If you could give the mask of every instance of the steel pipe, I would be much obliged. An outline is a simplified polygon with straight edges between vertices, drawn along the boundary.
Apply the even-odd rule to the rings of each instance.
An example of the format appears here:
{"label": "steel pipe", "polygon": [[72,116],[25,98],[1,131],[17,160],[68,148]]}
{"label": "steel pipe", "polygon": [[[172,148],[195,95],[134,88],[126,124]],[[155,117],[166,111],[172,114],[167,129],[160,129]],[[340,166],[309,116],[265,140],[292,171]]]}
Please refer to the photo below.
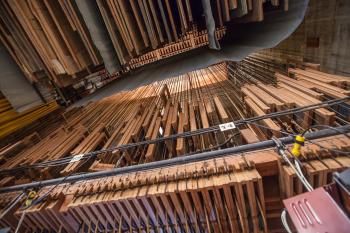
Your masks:
{"label": "steel pipe", "polygon": [[[173,158],[171,159],[158,161],[142,164],[130,166],[103,171],[84,174],[75,175],[48,180],[32,182],[32,183],[18,185],[0,188],[0,193],[3,193],[30,189],[59,184],[60,183],[71,183],[83,180],[88,180],[111,176],[128,173],[154,169],[159,168],[201,161],[210,159],[223,157],[230,154],[237,154],[274,147],[276,143],[272,140],[269,140],[261,142],[234,147],[191,155]],[[333,129],[326,129],[314,132],[306,133],[305,136],[307,140],[311,140],[350,132],[350,125],[346,125],[344,126],[336,127]],[[292,136],[285,137],[280,138],[281,142],[288,144],[295,142]]]}

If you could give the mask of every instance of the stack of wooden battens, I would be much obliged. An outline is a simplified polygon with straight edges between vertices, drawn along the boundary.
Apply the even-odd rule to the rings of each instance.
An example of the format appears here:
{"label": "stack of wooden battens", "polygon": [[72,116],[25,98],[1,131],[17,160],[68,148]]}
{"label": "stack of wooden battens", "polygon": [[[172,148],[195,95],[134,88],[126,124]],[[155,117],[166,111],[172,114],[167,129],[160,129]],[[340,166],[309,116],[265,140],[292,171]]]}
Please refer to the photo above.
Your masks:
{"label": "stack of wooden battens", "polygon": [[[343,77],[329,76],[321,72],[323,76],[329,77],[329,84],[325,83],[306,87],[300,85],[296,86],[296,81],[302,84],[309,83],[306,79],[315,82],[312,78],[303,76],[303,81],[294,79],[277,73],[277,86],[260,83],[243,85],[240,89],[241,95],[237,97],[238,92],[234,91],[235,81],[228,77],[226,65],[223,63],[141,87],[135,90],[122,92],[98,101],[91,103],[84,107],[75,109],[72,114],[68,114],[63,125],[52,133],[39,144],[9,159],[0,167],[9,168],[34,164],[40,161],[57,159],[89,152],[100,149],[108,149],[123,145],[170,136],[174,134],[192,131],[248,117],[261,116],[273,112],[320,103],[333,91],[338,93],[331,98],[342,98],[348,96],[347,82]],[[199,135],[169,140],[162,142],[137,146],[128,149],[118,150],[102,153],[95,158],[87,162],[83,160],[49,169],[42,173],[42,178],[70,174],[79,170],[99,171],[112,168],[116,165],[123,166],[165,159],[203,151],[217,149],[269,139],[274,135],[278,137],[283,136],[284,132],[293,133],[301,132],[314,124],[320,124],[331,125],[344,124],[342,110],[321,108],[298,114],[292,115],[275,119],[267,119],[251,124],[246,127],[225,132],[212,132]],[[314,74],[319,71],[311,71],[296,69],[290,69],[291,73],[296,71]],[[14,177],[4,180],[3,185],[14,182]],[[36,178],[28,174],[24,173],[26,178]],[[63,142],[57,143],[57,138],[61,138]]]}
{"label": "stack of wooden battens", "polygon": [[[89,104],[82,108],[76,109],[74,113],[66,117],[66,122],[61,127],[51,134],[40,143],[27,151],[9,159],[1,168],[12,168],[23,165],[33,164],[43,160],[43,156],[48,160],[65,157],[69,154],[73,155],[92,151],[100,148],[102,149],[139,141],[156,138],[161,135],[168,136],[177,132],[182,132],[204,128],[226,122],[230,119],[240,119],[235,112],[234,107],[230,102],[229,95],[223,95],[222,90],[229,92],[230,83],[225,76],[225,64],[219,64],[217,72],[210,68],[197,71],[167,80],[141,87],[133,91],[123,92]],[[91,165],[90,170],[102,170],[104,166],[113,167],[123,154],[122,165],[140,163],[172,157],[207,149],[225,142],[237,131],[223,133],[219,132],[207,135],[190,137],[166,142],[166,149],[163,143],[138,147],[127,151],[116,151],[112,153],[101,154],[98,159]],[[58,173],[66,174],[76,171],[80,162],[67,165],[65,169],[59,168],[55,171],[51,171],[54,175]],[[71,149],[57,150],[55,153],[51,152],[55,147]],[[62,139],[62,144],[56,142],[58,138]],[[86,129],[77,132],[77,128]],[[232,143],[239,145],[234,139]],[[41,173],[46,175],[50,177],[49,173]],[[162,147],[165,152],[161,154]],[[227,82],[226,86],[221,82]]]}
{"label": "stack of wooden battens", "polygon": [[[130,60],[129,65],[131,69],[138,67],[169,57],[197,48],[204,46],[209,44],[207,31],[197,31],[197,29],[194,29],[183,36],[178,42],[174,43],[167,44],[160,48],[147,53],[137,57]],[[224,27],[216,30],[216,36],[219,40],[222,39],[226,32],[226,28]]]}
{"label": "stack of wooden battens", "polygon": [[[184,0],[171,1],[167,0],[163,1],[147,1],[143,0],[133,1],[120,0],[122,1],[100,0],[97,1],[100,12],[106,25],[115,50],[121,63],[126,64],[130,58],[141,55],[147,48],[155,49],[166,42],[175,42],[181,37],[180,34],[185,33],[189,30],[189,23],[193,22],[190,0],[182,1]],[[177,28],[179,22],[181,22],[181,29]],[[174,17],[180,15],[180,19]]]}
{"label": "stack of wooden battens", "polygon": [[[23,223],[23,229],[29,229],[34,232],[45,230],[55,230],[71,232],[77,232],[78,228],[82,232],[110,231],[201,232],[280,232],[282,228],[280,221],[280,216],[282,208],[282,200],[286,197],[300,193],[305,191],[293,172],[273,149],[267,149],[262,151],[254,151],[239,155],[228,155],[223,158],[214,159],[189,164],[146,171],[142,171],[93,180],[78,182],[74,184],[62,184],[55,188],[44,202],[27,209]],[[350,166],[350,161],[348,157],[331,153],[327,149],[317,148],[308,142],[302,151],[302,162],[306,173],[306,177],[315,188],[330,182],[332,172],[341,171]],[[349,138],[341,135],[316,140],[326,148],[336,148],[343,151],[347,151],[350,144]],[[0,221],[3,226],[10,226],[14,229],[23,210],[14,210]],[[5,206],[17,193],[0,195],[0,205]],[[39,196],[52,188],[47,187],[38,192]]]}
{"label": "stack of wooden battens", "polygon": [[102,63],[101,58],[91,40],[90,35],[75,5],[74,1],[62,0],[57,1],[39,0],[31,1],[8,0],[0,2],[0,38],[22,70],[31,82],[35,82],[43,76],[47,76],[61,86],[69,85],[80,72],[87,71],[92,67]]}
{"label": "stack of wooden battens", "polygon": [[[277,86],[267,85],[262,83],[250,84],[246,85],[241,89],[245,96],[244,101],[246,104],[246,111],[251,115],[256,115],[261,116],[271,112],[283,110],[287,103],[288,108],[297,107],[302,107],[320,103],[325,100],[346,98],[350,93],[348,89],[349,80],[344,77],[328,75],[322,72],[313,70],[289,69],[287,71],[295,77],[293,78],[277,73],[275,74],[277,81]],[[336,118],[336,113],[329,109],[322,108],[312,111],[303,113],[284,121],[291,123],[298,128],[309,128],[312,124],[327,125],[333,125]],[[270,120],[264,120],[264,125],[273,129],[273,135],[279,134],[281,129],[276,123]],[[270,137],[264,129],[259,137],[266,139]],[[347,107],[345,107],[345,113],[342,114],[343,120],[348,121]],[[341,107],[334,111],[342,112]],[[347,101],[346,105],[350,104]],[[257,131],[262,131],[257,129]]]}
{"label": "stack of wooden battens", "polygon": [[[240,232],[280,230],[281,199],[304,191],[290,168],[271,150],[267,150],[187,165],[122,175],[117,177],[80,182],[55,189],[48,201],[31,208],[25,221],[26,226],[33,230],[48,229],[77,230],[81,224],[85,230],[93,231],[112,230],[143,230],[161,228],[165,231],[189,231],[196,230]],[[291,68],[280,73],[274,73],[274,65],[265,66],[258,62],[254,68],[247,63],[246,69],[256,69],[256,72],[244,72],[243,67],[233,75],[229,75],[227,64],[223,63],[141,87],[135,90],[122,92],[64,113],[65,124],[33,146],[29,145],[19,154],[3,158],[1,169],[33,164],[97,150],[169,136],[178,133],[192,131],[252,116],[262,116],[266,114],[296,107],[306,106],[326,100],[348,96],[348,80],[344,77],[327,74],[314,69]],[[334,108],[321,108],[305,112],[261,121],[224,132],[218,131],[129,148],[121,150],[116,149],[92,159],[73,162],[52,168],[31,169],[15,176],[3,176],[2,185],[27,182],[31,179],[44,179],[71,174],[78,171],[98,171],[175,157],[270,139],[272,135],[279,137],[287,133],[300,133],[314,124],[339,125],[344,124],[344,112],[348,107],[348,102]],[[344,151],[349,151],[349,140],[345,135],[317,140],[322,147],[310,144],[303,148],[301,157],[307,177],[315,188],[331,181],[331,173],[349,167],[349,158],[323,148],[331,148]],[[15,222],[9,214],[2,224],[13,226]],[[259,75],[275,85],[263,83],[257,76],[251,77],[246,74]],[[5,206],[7,198],[0,199]],[[251,84],[237,85],[244,82]],[[15,215],[19,218],[20,211]]]}
{"label": "stack of wooden battens", "polygon": [[[350,95],[349,86],[349,81],[347,77],[324,73],[319,70],[319,65],[309,63],[297,62],[297,67],[294,60],[293,65],[281,61],[277,61],[269,57],[262,54],[255,54],[238,63],[230,63],[228,67],[230,79],[235,82],[236,102],[242,101],[243,104],[236,104],[241,111],[244,111],[246,116],[261,116],[272,112],[276,112],[296,107],[305,107],[313,104],[317,104],[334,99],[341,99],[346,98]],[[300,114],[288,118],[261,121],[260,123],[273,130],[259,129],[251,124],[260,139],[269,139],[272,135],[279,136],[281,129],[290,133],[299,132],[315,124],[322,125],[331,125],[348,124],[349,116],[349,100],[342,105],[331,108],[322,108]]]}
{"label": "stack of wooden battens", "polygon": [[[78,82],[96,68],[104,62],[94,44],[87,26],[75,2],[67,0],[52,1],[46,0],[32,0],[28,1],[14,0],[1,1],[0,8],[0,40],[5,46],[30,82],[38,82],[44,78],[53,81],[62,88]],[[208,37],[205,25],[202,2],[191,0],[134,0],[130,1],[126,0],[115,1],[109,0],[98,0],[96,10],[100,13],[117,57],[125,70],[133,69],[155,61],[179,54],[208,44]],[[265,6],[288,9],[288,0],[260,0],[256,1],[248,0],[214,0],[211,5],[216,27],[216,38],[221,40],[226,29],[226,24],[233,22],[248,22],[263,21]]]}
{"label": "stack of wooden battens", "polygon": [[[122,65],[129,64],[131,68],[145,65],[138,60],[147,59],[149,63],[168,56],[158,57],[161,50],[157,52],[145,54],[148,50],[160,48],[168,53],[176,54],[205,45],[205,41],[198,43],[191,43],[189,47],[186,42],[186,37],[197,36],[197,26],[204,25],[203,12],[198,12],[204,7],[201,2],[190,0],[178,0],[174,1],[164,0],[151,0],[149,1],[141,0],[125,1],[99,0],[97,3],[117,55]],[[259,1],[245,0],[214,0],[211,5],[216,27],[220,29],[224,27],[226,23],[237,20],[244,22],[249,22],[262,21],[264,18],[264,4],[269,4],[275,7],[283,5],[284,10],[288,10],[288,1],[286,0],[282,3],[278,0],[273,0],[269,1],[263,0]],[[199,29],[199,34],[206,34],[206,30]],[[219,39],[223,36],[219,33],[216,37]],[[199,36],[197,40],[202,40]],[[167,49],[171,50],[169,53]]]}

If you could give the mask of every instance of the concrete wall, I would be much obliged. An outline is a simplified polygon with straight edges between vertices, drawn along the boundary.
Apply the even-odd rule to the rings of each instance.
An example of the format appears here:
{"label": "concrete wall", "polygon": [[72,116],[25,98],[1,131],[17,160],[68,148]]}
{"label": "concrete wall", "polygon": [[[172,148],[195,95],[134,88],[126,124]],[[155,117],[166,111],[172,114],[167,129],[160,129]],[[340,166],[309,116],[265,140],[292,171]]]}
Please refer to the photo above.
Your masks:
{"label": "concrete wall", "polygon": [[0,90],[7,99],[15,109],[19,112],[23,111],[36,106],[43,103],[40,97],[37,93],[24,75],[19,67],[0,41]]}
{"label": "concrete wall", "polygon": [[[303,56],[305,61],[307,61],[321,64],[321,70],[329,73],[333,73],[350,76],[350,0],[310,0],[309,7],[307,11],[305,20],[293,34],[293,35],[286,40],[280,43],[274,50],[281,52],[285,52],[292,55],[299,55]],[[319,44],[317,47],[317,40]]]}

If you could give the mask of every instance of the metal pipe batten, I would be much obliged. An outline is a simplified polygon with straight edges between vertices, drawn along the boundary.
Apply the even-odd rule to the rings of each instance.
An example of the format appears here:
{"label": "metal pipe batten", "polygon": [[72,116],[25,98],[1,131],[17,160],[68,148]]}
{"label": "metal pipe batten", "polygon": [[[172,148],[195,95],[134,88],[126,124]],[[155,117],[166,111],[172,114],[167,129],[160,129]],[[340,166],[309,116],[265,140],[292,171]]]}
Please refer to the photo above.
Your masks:
{"label": "metal pipe batten", "polygon": [[[41,181],[7,187],[0,188],[0,193],[10,192],[36,188],[64,183],[71,183],[83,180],[88,180],[128,173],[154,169],[195,162],[202,161],[210,159],[223,157],[230,154],[237,154],[274,147],[276,143],[272,140],[265,141],[218,150],[200,153],[192,155],[178,157],[166,160],[157,161],[148,163],[112,169],[104,171],[81,174]],[[346,126],[335,127],[332,129],[326,129],[314,132],[306,133],[305,137],[307,140],[311,140],[350,132],[350,125],[344,125]],[[291,136],[280,138],[281,142],[288,144],[293,143],[295,139]]]}

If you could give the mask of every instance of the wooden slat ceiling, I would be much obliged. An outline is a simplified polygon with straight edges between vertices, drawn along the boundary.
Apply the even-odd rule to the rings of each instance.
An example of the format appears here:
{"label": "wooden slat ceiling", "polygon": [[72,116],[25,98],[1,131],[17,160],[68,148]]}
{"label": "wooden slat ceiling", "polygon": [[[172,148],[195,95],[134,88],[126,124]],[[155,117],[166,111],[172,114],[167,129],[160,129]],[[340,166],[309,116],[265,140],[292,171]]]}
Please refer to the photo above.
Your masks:
{"label": "wooden slat ceiling", "polygon": [[[79,9],[73,0],[2,0],[0,4],[0,39],[30,81],[35,83],[43,76],[55,82],[61,87],[73,84],[104,63],[95,44]],[[112,43],[115,54],[124,70],[132,69],[157,60],[208,44],[205,18],[201,1],[194,0],[96,0],[96,11],[100,14],[109,37]],[[277,9],[288,10],[288,0],[210,0],[216,27],[222,33],[216,33],[219,40],[223,35],[222,30],[226,30],[228,23],[262,21],[264,17],[264,10]],[[189,44],[183,41],[189,40],[193,42],[196,39],[203,42]]]}

